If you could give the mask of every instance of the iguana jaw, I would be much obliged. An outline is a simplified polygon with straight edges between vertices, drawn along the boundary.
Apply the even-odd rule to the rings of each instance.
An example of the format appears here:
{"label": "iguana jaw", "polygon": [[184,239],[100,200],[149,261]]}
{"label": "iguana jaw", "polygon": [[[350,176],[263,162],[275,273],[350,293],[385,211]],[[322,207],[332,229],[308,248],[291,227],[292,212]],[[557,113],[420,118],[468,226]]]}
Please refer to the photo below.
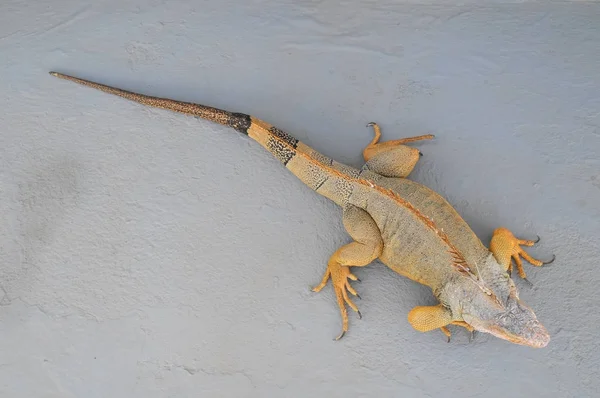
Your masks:
{"label": "iguana jaw", "polygon": [[550,336],[542,324],[536,321],[535,323],[528,327],[527,333],[523,335],[517,335],[510,333],[505,329],[492,325],[485,331],[497,337],[504,339],[514,343],[535,348],[543,348],[550,342]]}
{"label": "iguana jaw", "polygon": [[546,329],[537,319],[533,311],[516,299],[511,298],[506,310],[494,316],[488,320],[483,320],[468,314],[462,314],[464,321],[479,331],[489,333],[497,337],[511,342],[517,344],[537,348],[543,348],[549,343],[550,337]]}

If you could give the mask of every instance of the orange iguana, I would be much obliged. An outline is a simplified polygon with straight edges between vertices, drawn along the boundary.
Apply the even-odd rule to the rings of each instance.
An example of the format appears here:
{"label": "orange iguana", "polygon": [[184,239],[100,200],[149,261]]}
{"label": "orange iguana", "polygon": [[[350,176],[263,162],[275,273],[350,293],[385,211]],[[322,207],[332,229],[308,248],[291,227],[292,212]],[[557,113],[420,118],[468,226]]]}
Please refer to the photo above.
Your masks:
{"label": "orange iguana", "polygon": [[349,282],[358,280],[349,267],[363,267],[378,259],[397,273],[430,287],[439,305],[414,307],[408,314],[408,320],[415,329],[423,332],[439,329],[450,339],[449,325],[460,325],[472,332],[478,330],[515,343],[533,347],[545,347],[551,338],[532,310],[522,303],[510,274],[514,260],[520,277],[526,278],[520,256],[537,267],[546,264],[529,256],[520,246],[531,246],[536,242],[518,239],[504,227],[495,230],[488,250],[456,211],[444,198],[421,184],[406,179],[422,153],[404,144],[434,137],[427,135],[380,143],[381,130],[375,122],[368,125],[374,128],[375,137],[362,152],[366,163],[359,169],[339,163],[321,154],[279,129],[250,115],[230,112],[202,105],[142,95],[50,71],[53,76],[68,80],[143,104],[194,116],[231,127],[255,140],[311,189],[333,201],[343,209],[343,224],[353,241],[338,249],[330,258],[322,282],[312,290],[318,293],[331,278],[342,318],[342,332],[336,339],[341,338],[348,329],[347,305],[361,316],[348,294],[359,296]]}

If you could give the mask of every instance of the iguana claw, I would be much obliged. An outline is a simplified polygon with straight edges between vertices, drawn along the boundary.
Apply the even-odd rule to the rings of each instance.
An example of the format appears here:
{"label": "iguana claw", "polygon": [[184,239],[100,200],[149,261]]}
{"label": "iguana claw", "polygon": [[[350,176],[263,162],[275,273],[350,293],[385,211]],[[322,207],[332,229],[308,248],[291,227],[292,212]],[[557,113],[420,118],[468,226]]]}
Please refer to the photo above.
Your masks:
{"label": "iguana claw", "polygon": [[[476,334],[476,330],[474,329],[469,325],[464,322],[458,321],[454,321],[456,322],[452,322],[452,324],[464,327],[465,328],[470,332],[469,337],[469,342],[472,342],[475,338]],[[448,344],[451,340],[451,334],[450,330],[446,327],[440,327],[441,331],[447,336],[447,342]]]}
{"label": "iguana claw", "polygon": [[470,333],[469,338],[469,343],[473,342],[474,341],[477,334],[477,331],[476,330],[472,330]]}
{"label": "iguana claw", "polygon": [[[546,265],[550,264],[555,261],[556,257],[554,253],[552,256],[553,256],[551,260],[550,261],[542,262],[542,265]],[[537,239],[532,243],[536,244],[540,241],[541,237],[540,239],[539,235],[536,235]]]}
{"label": "iguana claw", "polygon": [[447,343],[450,343],[451,337],[451,333],[448,328],[444,326],[440,328],[443,333],[447,336]]}

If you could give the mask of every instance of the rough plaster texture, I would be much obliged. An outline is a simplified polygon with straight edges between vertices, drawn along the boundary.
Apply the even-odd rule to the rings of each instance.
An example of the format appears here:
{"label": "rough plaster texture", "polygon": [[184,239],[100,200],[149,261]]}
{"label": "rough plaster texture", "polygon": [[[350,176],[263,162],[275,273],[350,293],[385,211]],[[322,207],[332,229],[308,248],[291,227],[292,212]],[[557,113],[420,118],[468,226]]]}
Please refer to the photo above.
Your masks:
{"label": "rough plaster texture", "polygon": [[[599,350],[600,94],[600,4],[580,2],[483,2],[448,5],[405,1],[318,2],[270,1],[98,1],[89,6],[73,0],[37,4],[16,0],[0,4],[0,169],[2,222],[0,228],[0,397],[307,397],[311,395],[342,397],[591,397],[599,391]],[[306,188],[255,143],[224,128],[195,119],[146,108],[48,76],[52,69],[150,94],[195,101],[257,115],[290,132],[322,152],[359,167],[361,149],[371,138],[366,122],[380,122],[386,140],[433,131],[438,139],[418,145],[425,155],[412,177],[446,195],[487,244],[494,228],[503,224],[524,237],[542,236],[541,244],[530,252],[545,259],[556,253],[557,261],[546,270],[527,267],[534,289],[520,282],[522,298],[533,307],[554,337],[547,349],[537,350],[516,346],[481,334],[470,344],[465,330],[457,328],[449,345],[441,332],[422,334],[412,330],[405,317],[412,306],[434,303],[429,290],[392,273],[378,262],[359,271],[362,321],[351,315],[351,330],[341,342],[332,342],[341,324],[331,289],[313,295],[308,288],[319,281],[330,253],[349,240],[341,225],[339,208]]]}

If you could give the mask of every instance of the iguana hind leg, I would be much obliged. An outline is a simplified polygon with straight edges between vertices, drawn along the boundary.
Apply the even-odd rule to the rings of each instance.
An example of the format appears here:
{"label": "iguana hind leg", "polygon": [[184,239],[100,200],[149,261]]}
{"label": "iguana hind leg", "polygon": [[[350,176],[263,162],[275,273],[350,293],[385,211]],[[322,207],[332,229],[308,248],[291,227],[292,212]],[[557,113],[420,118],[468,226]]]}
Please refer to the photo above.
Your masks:
{"label": "iguana hind leg", "polygon": [[532,257],[521,248],[521,246],[533,246],[537,241],[517,239],[507,228],[497,228],[494,232],[490,244],[490,250],[498,262],[510,273],[512,270],[512,260],[514,260],[519,276],[528,282],[520,257],[522,257],[534,266],[540,266],[551,263],[555,258],[547,262],[543,262]]}
{"label": "iguana hind leg", "polygon": [[321,283],[312,289],[315,293],[321,291],[331,277],[342,319],[342,333],[336,337],[336,341],[344,336],[348,329],[347,303],[361,318],[361,313],[349,297],[348,292],[355,296],[360,297],[350,284],[349,280],[357,280],[357,277],[350,272],[350,266],[366,266],[381,255],[383,244],[380,232],[375,222],[367,212],[352,205],[343,211],[343,223],[347,231],[354,241],[338,249],[329,259],[327,269]]}
{"label": "iguana hind leg", "polygon": [[425,135],[384,142],[380,143],[381,131],[380,127],[375,123],[370,123],[366,126],[372,126],[375,134],[373,140],[367,145],[363,151],[363,156],[366,162],[364,167],[380,175],[387,177],[403,178],[407,177],[414,168],[421,154],[420,150],[404,145],[405,143],[435,138],[433,135]]}

